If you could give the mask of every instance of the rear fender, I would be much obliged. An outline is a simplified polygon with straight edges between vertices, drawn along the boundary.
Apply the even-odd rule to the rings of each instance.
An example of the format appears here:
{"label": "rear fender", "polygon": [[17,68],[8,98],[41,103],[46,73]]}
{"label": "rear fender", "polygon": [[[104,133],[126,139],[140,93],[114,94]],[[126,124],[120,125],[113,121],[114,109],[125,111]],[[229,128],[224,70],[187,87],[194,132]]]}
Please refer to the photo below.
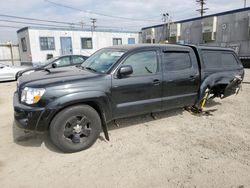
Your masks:
{"label": "rear fender", "polygon": [[[221,85],[225,85],[226,87],[225,93],[227,93],[227,89],[231,89],[233,87],[229,87],[234,80],[238,77],[241,77],[241,81],[239,82],[237,82],[237,87],[239,86],[242,80],[242,76],[239,74],[235,74],[235,72],[222,72],[220,73],[216,73],[209,76],[203,81],[200,87],[200,89],[197,102],[196,101],[196,105],[198,103],[204,98],[206,91],[207,88],[210,89],[216,86]],[[233,94],[232,91],[230,95]],[[235,86],[235,84],[232,85]],[[229,96],[229,95],[230,94],[226,95]]]}

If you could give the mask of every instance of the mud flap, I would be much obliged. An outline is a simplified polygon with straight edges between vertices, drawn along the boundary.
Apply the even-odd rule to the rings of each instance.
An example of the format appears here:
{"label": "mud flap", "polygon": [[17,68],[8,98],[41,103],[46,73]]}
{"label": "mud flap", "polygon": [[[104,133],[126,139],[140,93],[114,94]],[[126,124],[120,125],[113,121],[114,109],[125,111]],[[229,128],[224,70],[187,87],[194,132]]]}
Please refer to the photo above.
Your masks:
{"label": "mud flap", "polygon": [[109,141],[110,140],[108,132],[107,124],[106,117],[104,113],[102,113],[103,118],[102,119],[102,127],[104,135],[106,140]]}

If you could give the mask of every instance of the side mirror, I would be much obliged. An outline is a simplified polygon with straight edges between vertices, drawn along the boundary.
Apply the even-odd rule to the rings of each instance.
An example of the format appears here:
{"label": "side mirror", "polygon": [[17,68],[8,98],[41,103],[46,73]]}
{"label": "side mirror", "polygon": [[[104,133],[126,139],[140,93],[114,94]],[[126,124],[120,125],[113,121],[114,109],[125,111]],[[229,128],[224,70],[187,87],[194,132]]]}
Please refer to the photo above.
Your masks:
{"label": "side mirror", "polygon": [[52,63],[52,68],[57,68],[57,64],[56,63]]}
{"label": "side mirror", "polygon": [[133,73],[133,69],[132,66],[128,65],[124,65],[122,66],[121,66],[118,72],[118,76],[121,78],[121,77],[125,77]]}

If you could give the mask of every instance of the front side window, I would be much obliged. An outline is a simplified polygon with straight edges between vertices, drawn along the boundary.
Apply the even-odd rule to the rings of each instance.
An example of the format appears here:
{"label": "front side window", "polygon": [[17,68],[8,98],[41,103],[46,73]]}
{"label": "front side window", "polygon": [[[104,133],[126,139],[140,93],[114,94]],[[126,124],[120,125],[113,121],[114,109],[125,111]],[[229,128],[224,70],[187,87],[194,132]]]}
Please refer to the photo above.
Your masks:
{"label": "front side window", "polygon": [[21,43],[23,52],[26,52],[27,51],[27,47],[26,38],[24,37],[25,38],[21,38]]}
{"label": "front side window", "polygon": [[133,73],[130,75],[132,76],[151,75],[156,73],[157,71],[158,64],[157,60],[157,56],[156,51],[145,51],[143,52],[139,52],[134,54],[130,56],[125,60],[124,65],[128,65],[132,66],[133,70]]}
{"label": "front side window", "polygon": [[55,44],[54,37],[40,37],[40,44],[41,50],[55,50]]}
{"label": "front side window", "polygon": [[66,56],[68,57],[64,57],[60,58],[53,62],[54,63],[59,67],[67,66],[70,65],[70,57]]}
{"label": "front side window", "polygon": [[113,38],[113,45],[122,45],[122,39],[120,38]]}
{"label": "front side window", "polygon": [[82,49],[93,49],[92,40],[92,38],[81,38],[81,45]]}
{"label": "front side window", "polygon": [[164,65],[166,70],[169,71],[173,71],[184,70],[190,68],[192,66],[190,57],[188,52],[168,52],[164,54]]}

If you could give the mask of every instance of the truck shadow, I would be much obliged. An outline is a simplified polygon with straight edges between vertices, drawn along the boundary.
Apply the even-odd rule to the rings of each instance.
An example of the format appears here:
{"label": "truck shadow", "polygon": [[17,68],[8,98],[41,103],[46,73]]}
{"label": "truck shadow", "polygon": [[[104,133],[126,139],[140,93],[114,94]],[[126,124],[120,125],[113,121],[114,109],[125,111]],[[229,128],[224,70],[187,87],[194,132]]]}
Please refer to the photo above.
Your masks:
{"label": "truck shadow", "polygon": [[[145,125],[146,126],[151,126],[150,122],[157,120],[165,119],[166,118],[181,115],[185,110],[182,108],[178,109],[177,109],[160,112],[154,113],[153,115],[149,114],[146,114],[127,118],[123,118],[116,120],[116,125],[113,121],[109,123],[108,124],[108,130],[110,131],[118,129],[125,128],[136,125],[141,124]],[[48,132],[40,133],[30,131],[26,131],[21,129],[16,126],[15,122],[13,122],[13,139],[16,144],[25,147],[41,147],[44,142],[45,147],[54,152],[61,153],[63,153],[51,143]],[[104,138],[103,136],[99,136],[99,140],[103,142],[107,142]],[[213,102],[209,104],[212,105],[217,105],[221,103]]]}
{"label": "truck shadow", "polygon": [[184,109],[180,108],[181,109],[177,109],[153,113],[153,115],[149,114],[147,114],[136,116],[125,118],[118,119],[109,123],[108,122],[108,127],[109,131],[115,130],[116,129],[125,128],[131,126],[133,126],[139,124],[144,124],[145,126],[149,126],[149,124],[148,123],[152,121],[163,119],[170,117],[181,115],[184,111]]}
{"label": "truck shadow", "polygon": [[47,148],[53,152],[62,153],[62,152],[53,145],[50,140],[48,132],[40,133],[35,132],[31,131],[26,131],[21,129],[16,126],[15,122],[13,122],[12,130],[13,132],[13,139],[16,144],[21,146],[28,147],[42,147],[40,146],[44,143],[46,147]]}

